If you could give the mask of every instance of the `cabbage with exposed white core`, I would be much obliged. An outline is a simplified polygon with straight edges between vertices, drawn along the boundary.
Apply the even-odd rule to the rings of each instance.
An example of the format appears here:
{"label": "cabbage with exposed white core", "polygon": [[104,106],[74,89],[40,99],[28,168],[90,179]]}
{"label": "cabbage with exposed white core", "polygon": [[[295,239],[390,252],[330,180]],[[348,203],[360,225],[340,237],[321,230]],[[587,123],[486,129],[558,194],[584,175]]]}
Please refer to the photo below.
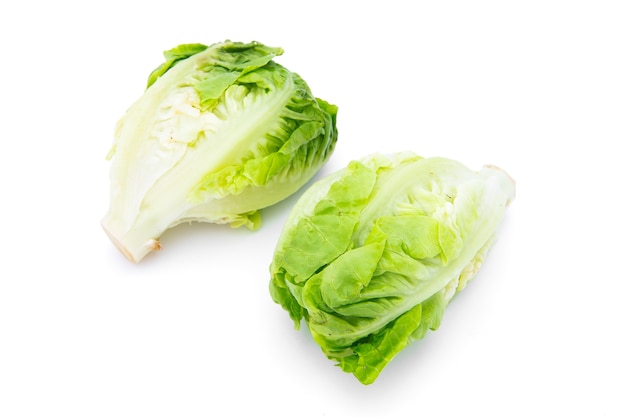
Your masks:
{"label": "cabbage with exposed white core", "polygon": [[373,155],[350,163],[347,167],[316,182],[304,193],[292,209],[278,241],[271,266],[270,292],[273,299],[288,312],[298,328],[303,320],[324,353],[345,371],[353,374],[363,384],[372,384],[388,363],[411,342],[423,338],[428,330],[437,330],[447,305],[476,274],[495,238],[507,207],[515,196],[515,183],[503,170],[489,165],[476,173],[456,161],[444,158],[423,158],[410,152],[389,155]]}
{"label": "cabbage with exposed white core", "polygon": [[286,198],[305,184],[330,157],[337,139],[336,119],[337,107],[315,97],[303,79],[274,61],[284,51],[257,42],[245,43],[227,41],[208,46],[200,44],[184,44],[165,52],[166,62],[151,73],[146,91],[127,111],[117,126],[114,145],[109,155],[112,160],[110,175],[110,209],[102,221],[102,226],[116,246],[133,262],[139,262],[148,252],[160,248],[160,236],[168,229],[180,223],[193,221],[222,223],[254,229],[260,225],[259,210]]}

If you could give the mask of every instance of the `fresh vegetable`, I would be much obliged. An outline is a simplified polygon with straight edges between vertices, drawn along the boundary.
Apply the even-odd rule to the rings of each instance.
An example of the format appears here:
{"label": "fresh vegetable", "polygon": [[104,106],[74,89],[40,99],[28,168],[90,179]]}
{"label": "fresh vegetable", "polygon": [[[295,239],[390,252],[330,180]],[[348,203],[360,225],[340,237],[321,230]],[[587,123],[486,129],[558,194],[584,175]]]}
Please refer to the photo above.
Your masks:
{"label": "fresh vegetable", "polygon": [[166,61],[150,74],[146,91],[128,110],[117,126],[114,145],[109,156],[112,160],[111,173],[110,209],[102,221],[102,226],[116,246],[133,262],[139,262],[149,251],[161,248],[159,238],[164,231],[182,222],[195,221],[229,224],[234,227],[245,226],[254,229],[260,225],[259,210],[286,198],[305,184],[330,157],[337,139],[336,119],[337,107],[315,97],[301,77],[272,60],[284,50],[256,43],[227,42],[210,45],[184,44],[164,53]]}
{"label": "fresh vegetable", "polygon": [[271,267],[270,293],[274,301],[288,311],[298,329],[303,318],[313,337],[327,357],[365,384],[372,384],[392,358],[410,343],[424,337],[428,330],[437,330],[447,305],[477,272],[494,240],[496,232],[508,205],[514,199],[515,183],[502,169],[487,165],[480,172],[474,172],[458,162],[443,158],[423,158],[407,152],[390,155],[374,155],[350,163],[347,167],[316,182],[303,194],[291,211],[278,242]]}

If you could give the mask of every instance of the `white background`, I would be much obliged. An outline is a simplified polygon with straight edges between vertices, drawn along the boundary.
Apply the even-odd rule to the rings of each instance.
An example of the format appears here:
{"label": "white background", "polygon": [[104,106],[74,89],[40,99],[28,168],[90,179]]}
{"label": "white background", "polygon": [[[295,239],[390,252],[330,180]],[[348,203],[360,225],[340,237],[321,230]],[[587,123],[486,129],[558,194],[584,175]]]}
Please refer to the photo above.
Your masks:
{"label": "white background", "polygon": [[[0,220],[0,416],[220,416],[243,415],[299,416],[462,415],[501,416],[626,416],[625,267],[624,141],[626,130],[626,15],[621,1],[362,1],[176,1],[139,2],[4,2],[0,7]],[[348,161],[370,153],[410,150],[425,156],[447,156],[476,169],[489,162],[501,167],[517,180],[517,195],[500,229],[500,238],[477,278],[447,309],[441,328],[400,353],[372,386],[364,386],[327,360],[305,330],[295,331],[287,314],[268,296],[269,268],[277,236],[297,194],[264,212],[264,226],[257,232],[200,224],[180,226],[162,236],[163,249],[134,266],[121,256],[98,225],[108,206],[108,153],[116,120],[143,91],[148,73],[162,61],[162,51],[184,42],[214,43],[225,39],[262,42],[286,50],[277,61],[303,76],[317,96],[339,105],[337,150],[318,178],[344,166]]]}

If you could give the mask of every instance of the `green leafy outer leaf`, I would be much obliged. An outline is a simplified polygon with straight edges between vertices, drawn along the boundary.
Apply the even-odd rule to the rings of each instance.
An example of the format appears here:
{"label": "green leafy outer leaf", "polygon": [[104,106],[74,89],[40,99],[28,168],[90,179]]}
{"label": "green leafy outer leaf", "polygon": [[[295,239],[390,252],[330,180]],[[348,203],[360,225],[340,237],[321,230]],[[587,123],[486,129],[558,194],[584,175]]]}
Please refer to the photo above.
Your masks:
{"label": "green leafy outer leaf", "polygon": [[149,76],[147,84],[147,88],[151,86],[161,76],[180,61],[205,50],[208,46],[201,44],[183,44],[164,52],[165,62],[155,69]]}
{"label": "green leafy outer leaf", "polygon": [[474,173],[456,161],[440,158],[422,158],[411,153],[401,153],[389,156],[375,155],[350,163],[347,168],[322,179],[310,187],[293,208],[278,242],[271,267],[270,292],[274,300],[288,311],[296,326],[304,319],[312,335],[326,355],[365,384],[372,383],[392,358],[412,341],[423,338],[429,329],[434,330],[438,327],[447,304],[475,274],[492,243],[506,206],[514,197],[514,182],[502,171],[491,166]]}
{"label": "green leafy outer leaf", "polygon": [[220,223],[257,228],[260,224],[259,210],[286,198],[305,184],[331,156],[337,139],[337,107],[314,96],[307,84],[300,76],[273,61],[283,50],[256,42],[244,43],[227,41],[209,46],[185,43],[164,53],[166,61],[150,75],[147,88],[142,97],[130,107],[118,125],[115,144],[111,152],[111,207],[101,224],[128,257],[137,262],[147,253],[165,230],[182,222],[197,221]]}
{"label": "green leafy outer leaf", "polygon": [[422,339],[428,330],[436,330],[440,324],[446,304],[443,294],[439,292],[423,302],[417,305],[391,322],[380,331],[365,338],[352,348],[352,353],[345,356],[337,356],[336,359],[343,370],[352,373],[364,384],[372,384],[392,358],[414,340]]}

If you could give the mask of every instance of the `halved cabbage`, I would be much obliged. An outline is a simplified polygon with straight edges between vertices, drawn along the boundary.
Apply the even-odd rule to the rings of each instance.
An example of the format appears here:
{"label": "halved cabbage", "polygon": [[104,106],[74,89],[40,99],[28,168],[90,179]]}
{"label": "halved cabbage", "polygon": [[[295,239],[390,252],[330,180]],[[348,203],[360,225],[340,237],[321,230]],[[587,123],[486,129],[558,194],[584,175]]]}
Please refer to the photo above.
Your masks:
{"label": "halved cabbage", "polygon": [[220,223],[257,228],[260,221],[258,210],[278,202],[295,192],[309,180],[330,157],[337,139],[336,119],[337,107],[314,97],[302,78],[272,60],[284,51],[255,42],[245,43],[227,41],[209,46],[198,44],[185,44],[165,52],[166,62],[151,73],[145,93],[128,110],[118,125],[115,143],[112,150],[110,209],[101,224],[115,245],[132,261],[137,262],[152,250],[160,248],[159,238],[165,230],[182,222],[193,221]]}

